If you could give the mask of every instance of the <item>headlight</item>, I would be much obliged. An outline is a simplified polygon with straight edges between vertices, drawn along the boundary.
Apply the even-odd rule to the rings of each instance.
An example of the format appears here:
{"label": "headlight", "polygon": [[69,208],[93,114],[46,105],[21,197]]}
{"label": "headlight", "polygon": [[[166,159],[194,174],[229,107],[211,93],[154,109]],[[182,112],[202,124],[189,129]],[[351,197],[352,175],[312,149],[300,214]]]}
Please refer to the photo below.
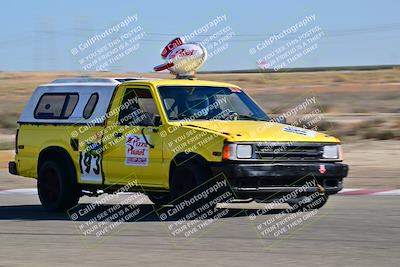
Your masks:
{"label": "headlight", "polygon": [[340,145],[327,145],[323,147],[323,153],[322,157],[326,159],[340,159],[340,155],[339,151],[340,149]]}
{"label": "headlight", "polygon": [[240,159],[248,159],[252,157],[252,146],[250,145],[237,145],[237,158]]}
{"label": "headlight", "polygon": [[222,159],[226,160],[248,159],[252,158],[252,145],[247,145],[235,144],[229,143],[231,144],[225,144],[224,146]]}

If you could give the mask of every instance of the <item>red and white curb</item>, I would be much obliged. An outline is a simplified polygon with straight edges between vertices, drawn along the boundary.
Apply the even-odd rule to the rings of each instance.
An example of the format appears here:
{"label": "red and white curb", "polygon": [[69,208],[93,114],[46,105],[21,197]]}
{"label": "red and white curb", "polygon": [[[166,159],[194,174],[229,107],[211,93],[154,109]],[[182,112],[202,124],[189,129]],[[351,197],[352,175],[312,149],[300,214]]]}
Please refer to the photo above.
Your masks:
{"label": "red and white curb", "polygon": [[[396,196],[400,195],[400,189],[377,189],[357,188],[345,188],[336,195],[345,196],[360,196],[364,195],[375,196]],[[21,189],[14,189],[0,190],[0,195],[37,195],[37,189],[35,188],[23,188]]]}
{"label": "red and white curb", "polygon": [[375,189],[357,188],[346,188],[344,189],[338,193],[338,195],[347,196],[365,195],[380,196],[393,196],[400,195],[400,189]]}

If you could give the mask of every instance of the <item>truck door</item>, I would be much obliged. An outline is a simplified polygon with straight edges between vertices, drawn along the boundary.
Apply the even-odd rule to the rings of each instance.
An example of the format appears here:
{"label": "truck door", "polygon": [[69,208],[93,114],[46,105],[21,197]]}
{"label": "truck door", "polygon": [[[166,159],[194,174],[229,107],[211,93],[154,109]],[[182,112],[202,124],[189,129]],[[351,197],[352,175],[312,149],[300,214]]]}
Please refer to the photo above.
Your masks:
{"label": "truck door", "polygon": [[157,121],[160,120],[159,112],[155,104],[150,88],[146,86],[139,86],[129,87],[118,88],[112,104],[103,139],[104,148],[103,163],[103,167],[106,184],[125,184],[136,181],[143,187],[159,187],[163,185],[163,180],[168,179],[167,175],[164,171],[162,148],[162,140],[159,134],[159,127]]}

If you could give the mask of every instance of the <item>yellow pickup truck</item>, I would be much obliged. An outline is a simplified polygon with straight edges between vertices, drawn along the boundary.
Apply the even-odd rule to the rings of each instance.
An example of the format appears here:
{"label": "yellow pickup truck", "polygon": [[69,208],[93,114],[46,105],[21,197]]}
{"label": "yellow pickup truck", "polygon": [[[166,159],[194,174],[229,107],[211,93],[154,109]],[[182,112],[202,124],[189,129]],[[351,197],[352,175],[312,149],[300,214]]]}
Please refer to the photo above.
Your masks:
{"label": "yellow pickup truck", "polygon": [[187,79],[97,78],[73,78],[57,80],[38,87],[27,104],[18,121],[19,126],[16,136],[16,160],[9,163],[9,173],[37,179],[38,194],[43,207],[50,211],[66,210],[76,205],[82,195],[97,196],[102,193],[115,193],[121,190],[144,193],[157,205],[175,204],[177,199],[202,193],[206,182],[223,183],[234,199],[243,200],[252,199],[259,202],[271,202],[280,198],[292,205],[317,194],[321,200],[313,208],[321,208],[331,194],[335,194],[343,188],[342,180],[347,175],[348,166],[342,163],[342,154],[339,140],[326,134],[275,122],[240,88],[234,84]]}

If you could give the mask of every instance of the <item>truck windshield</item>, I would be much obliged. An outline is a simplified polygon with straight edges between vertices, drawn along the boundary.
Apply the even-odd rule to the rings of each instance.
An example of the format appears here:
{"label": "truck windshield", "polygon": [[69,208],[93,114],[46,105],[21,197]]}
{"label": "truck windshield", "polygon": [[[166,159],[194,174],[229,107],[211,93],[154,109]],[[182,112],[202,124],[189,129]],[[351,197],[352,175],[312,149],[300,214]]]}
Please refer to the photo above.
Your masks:
{"label": "truck windshield", "polygon": [[173,121],[186,120],[255,120],[270,121],[269,117],[264,112],[256,103],[239,88],[200,86],[161,86],[158,88],[164,108],[169,119]]}

